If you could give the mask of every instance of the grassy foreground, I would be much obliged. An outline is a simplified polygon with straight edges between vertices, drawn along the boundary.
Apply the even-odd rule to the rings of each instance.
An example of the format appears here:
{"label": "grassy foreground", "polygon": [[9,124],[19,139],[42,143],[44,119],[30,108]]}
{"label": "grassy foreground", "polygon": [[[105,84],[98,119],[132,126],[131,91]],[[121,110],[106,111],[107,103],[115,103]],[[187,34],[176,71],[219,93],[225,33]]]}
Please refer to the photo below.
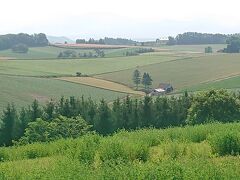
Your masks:
{"label": "grassy foreground", "polygon": [[104,137],[94,134],[88,135],[78,139],[59,140],[55,142],[44,144],[36,144],[14,147],[4,148],[0,148],[0,179],[239,179],[240,175],[240,158],[238,154],[240,150],[240,137],[239,133],[240,127],[240,123],[231,123],[227,124],[212,124],[181,128],[171,128],[163,130],[150,129],[131,132],[122,131],[108,137]]}

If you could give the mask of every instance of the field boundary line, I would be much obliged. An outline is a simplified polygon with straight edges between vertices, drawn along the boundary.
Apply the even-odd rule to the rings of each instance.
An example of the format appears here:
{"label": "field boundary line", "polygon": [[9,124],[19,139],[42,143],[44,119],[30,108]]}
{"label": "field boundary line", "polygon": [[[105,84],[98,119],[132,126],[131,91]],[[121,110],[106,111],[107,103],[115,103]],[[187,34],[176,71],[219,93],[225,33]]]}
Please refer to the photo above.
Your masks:
{"label": "field boundary line", "polygon": [[[235,73],[237,74],[230,75],[223,77],[218,78],[211,80],[204,81],[200,82],[197,84],[190,86],[185,86],[178,90],[181,91],[185,89],[183,88],[189,88],[200,85],[209,84],[217,82],[219,82],[233,78],[238,77],[240,77],[240,73]],[[226,89],[235,89],[240,88],[240,85],[239,87],[229,88],[223,88]]]}
{"label": "field boundary line", "polygon": [[[144,96],[143,94],[141,95],[140,92],[142,91],[139,91],[139,93],[130,92],[114,90],[114,89],[107,88],[96,86],[89,84],[80,82],[76,82],[64,79],[58,78],[53,78],[53,79],[61,81],[64,81],[69,83],[80,84],[86,86],[92,87],[105,90],[116,92],[126,94],[139,96]],[[131,88],[123,84],[118,83],[110,81],[108,82],[110,82],[122,85],[130,89],[131,89]],[[90,78],[99,79],[101,80],[108,81],[103,79],[93,77]],[[132,91],[134,91],[133,89]]]}
{"label": "field boundary line", "polygon": [[[166,61],[154,63],[152,63],[145,65],[139,66],[137,67],[142,67],[154,65],[165,63],[168,63],[177,61],[181,61],[193,59],[202,57],[203,56],[200,56],[196,57],[188,57],[176,59]],[[99,78],[95,76],[97,76],[107,74],[113,73],[120,72],[133,69],[135,68],[128,68],[120,70],[119,70],[108,72],[101,73],[95,74],[91,74],[91,76],[93,76],[97,78]],[[166,57],[170,57],[172,56],[168,56]]]}

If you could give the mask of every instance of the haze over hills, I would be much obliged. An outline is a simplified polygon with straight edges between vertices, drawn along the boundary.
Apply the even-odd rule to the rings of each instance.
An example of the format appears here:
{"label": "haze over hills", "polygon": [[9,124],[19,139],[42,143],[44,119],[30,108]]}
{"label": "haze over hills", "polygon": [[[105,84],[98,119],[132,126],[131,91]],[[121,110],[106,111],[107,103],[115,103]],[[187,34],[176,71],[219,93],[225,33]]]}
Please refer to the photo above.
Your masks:
{"label": "haze over hills", "polygon": [[74,43],[75,41],[67,37],[63,36],[55,36],[47,35],[47,39],[48,39],[50,43],[62,43],[66,42],[70,43]]}
{"label": "haze over hills", "polygon": [[[130,1],[124,0],[115,2],[108,0],[99,1],[93,0],[85,1],[69,0],[66,4],[55,0],[48,1],[44,0],[39,3],[37,9],[31,0],[24,0],[27,6],[23,3],[15,0],[2,1],[1,7],[6,7],[0,11],[0,21],[1,25],[0,34],[24,32],[31,34],[37,32],[43,32],[50,35],[61,36],[63,35],[74,39],[82,35],[82,38],[89,39],[89,35],[93,38],[97,39],[105,36],[110,37],[117,37],[137,39],[149,37],[154,39],[163,36],[169,35],[173,36],[180,32],[185,32],[192,31],[214,33],[233,33],[240,29],[239,1],[235,0],[230,0],[225,3],[214,0],[210,1],[204,0],[194,3],[189,0],[185,0],[179,1],[175,0],[163,1],[151,0],[147,2],[134,0]],[[67,4],[72,8],[65,8]],[[10,8],[13,13],[8,13]],[[16,13],[18,20],[16,22]],[[79,7],[85,7],[80,9]]]}

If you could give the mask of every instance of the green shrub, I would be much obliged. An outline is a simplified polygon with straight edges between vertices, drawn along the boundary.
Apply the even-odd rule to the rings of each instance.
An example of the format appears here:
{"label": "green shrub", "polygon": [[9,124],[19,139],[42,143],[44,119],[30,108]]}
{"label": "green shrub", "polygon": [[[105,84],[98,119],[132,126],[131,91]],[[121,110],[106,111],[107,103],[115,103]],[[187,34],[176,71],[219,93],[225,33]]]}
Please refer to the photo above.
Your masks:
{"label": "green shrub", "polygon": [[236,132],[227,132],[225,133],[219,133],[209,137],[209,140],[214,153],[215,152],[221,156],[228,155],[239,155],[240,153],[240,134]]}
{"label": "green shrub", "polygon": [[171,161],[167,161],[156,164],[148,164],[148,167],[145,168],[144,166],[143,170],[145,171],[144,174],[143,179],[167,179],[180,180],[184,179],[184,166],[176,161],[169,160]]}
{"label": "green shrub", "polygon": [[167,143],[162,145],[163,147],[164,156],[168,157],[166,158],[176,159],[181,157],[185,155],[186,155],[187,147],[186,149],[186,144],[177,142],[167,142]]}
{"label": "green shrub", "polygon": [[123,141],[124,140],[119,138],[115,137],[117,138],[110,138],[102,142],[99,152],[100,160],[104,162],[107,161],[117,161],[132,162],[136,160],[141,161],[147,161],[149,156],[149,148],[147,145],[147,143],[143,143],[136,141],[137,142],[132,142],[127,140]]}
{"label": "green shrub", "polygon": [[207,159],[213,157],[212,152],[211,145],[210,147],[209,143],[205,142],[200,142],[202,143],[191,143],[187,144],[187,149],[186,156],[187,158],[196,159]]}
{"label": "green shrub", "polygon": [[204,128],[197,128],[195,129],[191,129],[189,136],[190,136],[191,142],[194,142],[199,143],[207,139],[208,134],[208,132],[209,134],[208,129]]}
{"label": "green shrub", "polygon": [[119,160],[127,161],[128,159],[128,157],[126,151],[125,151],[123,142],[116,141],[112,140],[106,140],[108,141],[103,141],[100,148],[99,152],[100,160],[104,162],[104,161]]}
{"label": "green shrub", "polygon": [[46,157],[52,154],[50,153],[51,149],[52,148],[47,148],[47,147],[41,144],[31,144],[33,145],[26,146],[23,153],[24,153],[24,156],[28,159],[33,159],[42,157]]}
{"label": "green shrub", "polygon": [[2,148],[0,150],[0,162],[8,161],[9,159],[9,154],[7,150],[8,149]]}
{"label": "green shrub", "polygon": [[100,136],[98,135],[86,135],[88,136],[84,136],[80,141],[78,141],[75,147],[75,149],[70,149],[72,158],[79,160],[81,163],[85,163],[90,164],[94,163],[95,158],[97,149],[98,149],[100,142]]}
{"label": "green shrub", "polygon": [[4,172],[0,172],[0,179],[6,179],[6,175],[5,177]]}

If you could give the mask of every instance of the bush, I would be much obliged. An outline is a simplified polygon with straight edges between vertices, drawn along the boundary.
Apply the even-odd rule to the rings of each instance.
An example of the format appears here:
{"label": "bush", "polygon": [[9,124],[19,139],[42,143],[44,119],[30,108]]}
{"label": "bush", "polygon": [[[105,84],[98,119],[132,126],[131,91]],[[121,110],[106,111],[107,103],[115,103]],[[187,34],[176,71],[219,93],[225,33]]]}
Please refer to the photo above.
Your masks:
{"label": "bush", "polygon": [[212,53],[213,52],[212,47],[209,46],[205,48],[205,53]]}
{"label": "bush", "polygon": [[101,145],[99,154],[100,158],[101,161],[106,162],[104,161],[109,161],[113,160],[115,161],[120,160],[127,161],[128,159],[128,157],[124,148],[124,146],[122,142],[112,141],[114,140],[107,140],[109,141],[104,141]]}
{"label": "bush", "polygon": [[41,144],[31,144],[33,145],[26,146],[24,153],[25,157],[28,159],[33,159],[42,157],[46,157],[52,154],[51,153],[50,151],[52,149],[47,147],[48,146],[44,146]]}
{"label": "bush", "polygon": [[186,146],[187,148],[186,144],[177,142],[169,142],[163,145],[163,147],[164,156],[165,156],[171,159],[176,159],[181,157],[185,155],[186,155],[186,150],[187,152]]}
{"label": "bush", "polygon": [[19,139],[18,144],[24,144],[36,142],[47,142],[63,138],[76,138],[82,136],[86,134],[90,131],[91,126],[87,124],[87,122],[80,116],[78,116],[74,118],[68,118],[63,116],[59,116],[59,117],[54,119],[50,122],[45,121],[39,118],[34,122],[29,123],[28,126],[25,131],[24,136]]}
{"label": "bush", "polygon": [[76,72],[76,76],[79,77],[81,77],[82,73],[80,72]]}
{"label": "bush", "polygon": [[116,138],[111,138],[113,139],[106,140],[102,142],[99,152],[100,160],[104,162],[107,161],[114,161],[118,162],[119,161],[128,162],[132,162],[136,160],[138,161],[142,161],[144,162],[148,160],[149,154],[149,150],[148,146],[144,143],[135,142],[135,143],[119,140]]}
{"label": "bush", "polygon": [[62,59],[67,58],[77,58],[77,54],[76,51],[72,50],[66,50],[61,52],[60,52],[58,56],[58,58],[64,58]]}
{"label": "bush", "polygon": [[213,152],[214,152],[221,156],[228,155],[239,155],[240,153],[240,134],[235,132],[226,132],[228,133],[220,134],[220,133],[209,137],[209,139]]}
{"label": "bush", "polygon": [[1,148],[0,151],[0,162],[8,161],[9,159],[9,155],[7,149],[3,148]]}
{"label": "bush", "polygon": [[194,97],[190,107],[188,110],[188,115],[186,123],[191,125],[198,124],[207,123],[216,121],[223,122],[232,122],[237,119],[239,118],[239,112],[240,106],[239,101],[235,94],[231,93],[230,93],[226,90],[221,89],[219,90],[212,90],[198,93],[197,95],[194,95]]}
{"label": "bush", "polygon": [[79,162],[86,164],[90,164],[94,163],[96,152],[99,146],[100,142],[100,136],[96,134],[92,135],[87,135],[78,140],[73,148],[69,148],[68,152],[66,153],[70,155],[70,158],[79,160]]}

